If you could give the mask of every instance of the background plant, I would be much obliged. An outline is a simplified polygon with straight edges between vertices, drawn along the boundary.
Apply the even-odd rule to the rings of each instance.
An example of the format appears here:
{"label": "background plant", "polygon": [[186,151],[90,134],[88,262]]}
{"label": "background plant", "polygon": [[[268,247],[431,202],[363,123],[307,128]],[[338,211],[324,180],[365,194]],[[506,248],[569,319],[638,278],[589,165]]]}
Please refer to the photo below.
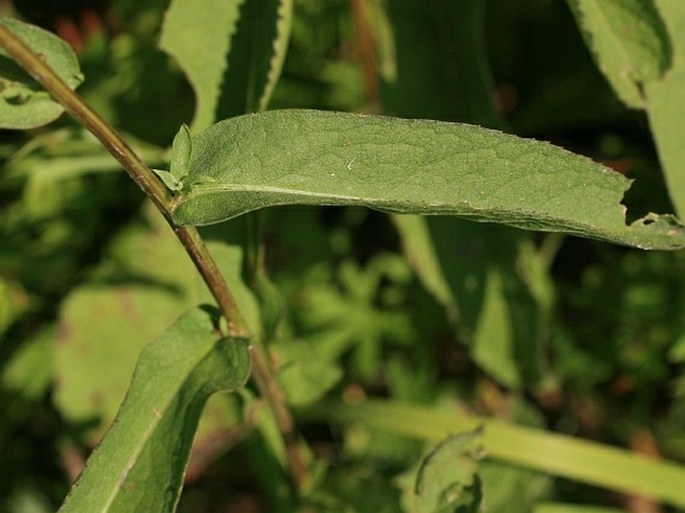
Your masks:
{"label": "background plant", "polygon": [[[179,509],[189,511],[255,506],[265,509],[373,510],[421,507],[412,495],[420,459],[451,434],[466,433],[485,449],[485,460],[459,441],[442,445],[460,456],[462,496],[477,502],[481,484],[485,510],[582,510],[590,504],[637,510],[651,498],[682,508],[681,468],[555,437],[550,432],[581,437],[676,461],[682,458],[682,258],[679,252],[643,252],[593,241],[444,218],[397,217],[351,206],[338,209],[291,207],[273,209],[205,229],[203,234],[250,326],[268,346],[277,378],[298,423],[298,450],[307,461],[307,483],[294,490],[278,428],[253,384],[238,395],[215,395],[203,414]],[[149,165],[167,169],[171,142],[181,122],[189,123],[194,134],[217,120],[268,108],[309,107],[469,122],[550,141],[603,162],[637,180],[625,197],[630,222],[650,212],[680,211],[678,160],[680,51],[674,31],[682,14],[676,3],[662,2],[545,2],[434,2],[272,2],[258,10],[255,3],[163,3],[115,2],[43,16],[46,9],[16,2],[14,14],[57,30],[77,48],[85,81],[78,91],[122,132]],[[210,298],[171,231],[95,140],[65,117],[52,125],[27,132],[5,131],[2,137],[0,285],[4,297],[0,319],[2,371],[2,509],[50,511],[60,504],[88,452],[105,431],[120,404],[141,350],[185,311]],[[195,310],[187,318],[229,332],[212,314]],[[168,440],[189,427],[172,419]],[[190,52],[201,33],[211,47]],[[159,376],[154,366],[145,371],[143,355],[138,375]],[[213,63],[194,70],[199,54]],[[586,484],[619,489],[618,496]],[[4,89],[5,102],[17,98]]]}

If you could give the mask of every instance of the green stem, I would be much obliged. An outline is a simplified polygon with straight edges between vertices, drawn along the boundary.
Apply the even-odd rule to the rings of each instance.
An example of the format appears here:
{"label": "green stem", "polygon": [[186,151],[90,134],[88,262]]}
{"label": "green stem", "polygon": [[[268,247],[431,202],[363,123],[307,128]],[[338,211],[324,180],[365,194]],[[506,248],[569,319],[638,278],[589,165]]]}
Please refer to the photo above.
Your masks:
{"label": "green stem", "polygon": [[267,361],[261,349],[253,344],[250,348],[252,356],[254,378],[262,394],[267,400],[272,411],[278,428],[282,435],[285,445],[289,471],[296,489],[301,491],[308,482],[308,473],[302,457],[294,421],[292,416],[286,405],[285,397],[277,382],[274,378]]}
{"label": "green stem", "polygon": [[22,68],[48,91],[55,100],[63,106],[68,113],[88,129],[103,145],[147,195],[165,217],[197,268],[232,328],[233,334],[248,334],[248,327],[235,299],[196,228],[176,226],[171,219],[170,211],[174,198],[166,187],[109,123],[96,112],[74,91],[32,50],[20,39],[4,26],[0,24],[0,44]]}

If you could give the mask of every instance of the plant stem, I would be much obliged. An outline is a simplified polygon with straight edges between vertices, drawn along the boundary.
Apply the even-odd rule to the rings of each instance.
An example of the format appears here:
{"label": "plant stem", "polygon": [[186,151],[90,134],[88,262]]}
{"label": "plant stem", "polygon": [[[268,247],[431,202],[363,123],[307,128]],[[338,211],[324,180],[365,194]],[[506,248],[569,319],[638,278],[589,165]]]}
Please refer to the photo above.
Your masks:
{"label": "plant stem", "polygon": [[176,226],[171,219],[170,210],[173,203],[173,197],[170,192],[151,170],[123,139],[114,128],[87,104],[79,94],[74,91],[31,49],[4,26],[0,24],[0,44],[25,71],[44,87],[58,103],[62,105],[68,113],[88,129],[103,145],[147,195],[163,215],[186,250],[228,320],[234,334],[247,334],[248,330],[247,325],[229,288],[196,228]]}
{"label": "plant stem", "polygon": [[[144,162],[130,147],[112,126],[90,107],[79,94],[74,91],[31,49],[4,26],[0,23],[0,44],[23,69],[39,83],[73,117],[87,128],[115,158],[152,201],[165,218],[190,257],[228,321],[231,335],[248,335],[250,330],[226,281],[196,228],[176,226],[170,214],[174,199],[173,195]],[[254,362],[253,375],[261,394],[266,397],[285,442],[289,468],[293,482],[298,490],[306,482],[307,472],[300,454],[292,416],[285,403],[284,397],[261,350],[257,348],[252,351]]]}
{"label": "plant stem", "polygon": [[210,253],[197,229],[193,227],[180,227],[176,225],[167,217],[168,221],[196,267],[202,276],[228,322],[230,335],[246,335],[250,332],[247,323],[226,281],[220,271],[214,259]]}
{"label": "plant stem", "polygon": [[286,406],[284,394],[274,378],[269,365],[260,347],[253,344],[250,348],[253,365],[253,374],[262,395],[266,398],[273,413],[277,425],[283,437],[285,445],[289,471],[296,489],[301,490],[308,481],[307,469],[302,458],[294,422],[291,414]]}

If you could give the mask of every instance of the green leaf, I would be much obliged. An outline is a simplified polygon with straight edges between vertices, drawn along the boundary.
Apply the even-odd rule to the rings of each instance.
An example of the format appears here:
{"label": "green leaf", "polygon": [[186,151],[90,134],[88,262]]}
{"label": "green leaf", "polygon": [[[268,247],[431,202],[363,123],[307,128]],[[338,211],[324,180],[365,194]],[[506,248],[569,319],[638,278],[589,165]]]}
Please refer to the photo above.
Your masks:
{"label": "green leaf", "polygon": [[228,2],[224,0],[206,0],[200,7],[194,0],[173,0],[166,13],[159,44],[162,49],[174,57],[187,76],[195,92],[197,105],[193,125],[194,130],[202,129],[216,121],[215,114],[220,96],[220,88],[227,63],[226,58],[230,50],[239,17],[240,7],[244,0]]}
{"label": "green leaf", "polygon": [[[54,347],[54,370],[57,384],[53,398],[56,407],[67,420],[76,423],[91,422],[92,429],[88,434],[88,443],[96,443],[113,418],[124,396],[136,361],[145,343],[160,333],[185,311],[197,304],[212,300],[187,255],[164,220],[149,203],[142,218],[112,240],[105,253],[106,257],[87,282],[73,290],[61,304],[58,342]],[[217,237],[216,230],[203,231],[209,248],[222,273],[231,284],[239,304],[253,332],[259,332],[259,316],[255,300],[240,278],[242,269],[242,251],[239,246],[227,244],[226,237],[231,230],[221,226],[221,237]]]}
{"label": "green leaf", "polygon": [[187,125],[183,124],[180,128],[173,141],[171,155],[169,173],[180,182],[188,175],[192,151],[192,140],[190,131]]}
{"label": "green leaf", "polygon": [[477,221],[495,222],[532,230],[559,231],[649,249],[675,249],[685,246],[685,229],[673,216],[651,214],[626,226],[621,198],[631,182],[623,176],[588,159],[543,142],[528,140],[475,126],[423,120],[410,120],[315,111],[287,110],[243,116],[219,122],[196,137],[189,176],[208,176],[216,182],[197,186],[178,197],[171,216],[180,225],[202,225],[220,222],[262,207],[292,204],[325,205],[362,205],[389,213],[454,214]]}
{"label": "green leaf", "polygon": [[75,512],[128,512],[173,511],[180,495],[184,472],[200,415],[209,396],[220,390],[232,391],[241,387],[249,375],[250,359],[246,340],[221,337],[216,328],[219,313],[208,307],[199,307],[189,311],[161,336],[147,346],[141,355],[126,398],[120,409],[117,421],[91,456],[84,471],[75,484],[60,511],[64,513]]}
{"label": "green leaf", "polygon": [[671,461],[648,458],[630,451],[555,433],[520,426],[501,420],[480,418],[466,414],[459,407],[433,408],[395,402],[368,400],[357,405],[349,405],[338,402],[319,402],[299,412],[301,417],[311,420],[321,419],[327,422],[354,422],[386,432],[437,442],[452,433],[470,431],[482,426],[482,441],[486,458],[541,472],[619,491],[632,495],[639,494],[666,502],[682,509],[685,505],[685,490],[681,485],[685,479],[685,466]]}
{"label": "green leaf", "polygon": [[269,40],[270,46],[270,58],[263,68],[265,75],[264,83],[259,96],[256,110],[261,111],[266,110],[281,73],[286,56],[292,23],[293,12],[294,4],[294,0],[272,0],[271,11],[269,22],[273,27],[275,31]]}
{"label": "green leaf", "polygon": [[306,342],[288,340],[270,344],[269,349],[271,357],[276,363],[276,376],[284,392],[289,403],[293,405],[302,405],[316,401],[338,382],[342,376],[342,370],[335,364],[322,359],[315,346]]}
{"label": "green leaf", "polygon": [[549,278],[539,262],[540,258],[526,233],[496,225],[476,225],[460,219],[441,217],[396,216],[395,220],[401,236],[404,251],[424,285],[446,309],[449,319],[453,322],[458,340],[471,346],[471,356],[477,364],[500,383],[510,389],[539,380],[542,348],[547,336],[551,298],[545,296],[544,289]]}
{"label": "green leaf", "polygon": [[[174,191],[181,191],[186,184],[185,179],[188,174],[189,166],[192,153],[192,139],[189,128],[183,123],[173,140],[170,160],[169,171],[155,169],[151,169],[162,181],[169,190]],[[199,182],[196,177],[195,182]]]}
{"label": "green leaf", "polygon": [[479,461],[478,473],[485,491],[488,513],[531,513],[536,505],[549,496],[553,488],[553,479],[548,475],[526,469],[516,465],[510,465],[489,460]]}
{"label": "green leaf", "polygon": [[417,498],[417,511],[421,513],[476,513],[479,509],[482,497],[481,483],[477,473],[477,461],[481,456],[482,449],[480,431],[465,433],[450,436],[438,444],[424,459],[417,475],[415,491]]}
{"label": "green leaf", "polygon": [[681,133],[685,130],[685,53],[685,40],[682,36],[685,25],[685,3],[668,0],[660,0],[655,3],[667,27],[673,46],[673,67],[661,79],[648,83],[645,90],[647,98],[649,121],[671,199],[678,215],[685,215],[685,147],[682,143]]}
{"label": "green leaf", "polygon": [[645,108],[645,103],[643,89],[646,84],[661,77],[671,64],[671,51],[669,38],[663,21],[652,0],[568,0],[588,45],[591,49],[599,67],[617,94],[626,105],[635,108]]}
{"label": "green leaf", "polygon": [[404,253],[425,287],[445,309],[450,320],[456,319],[459,311],[456,301],[448,284],[437,252],[425,217],[405,215],[407,216],[394,216],[393,221],[400,235]]}
{"label": "green leaf", "polygon": [[[17,129],[28,129],[48,124],[60,116],[64,109],[45,92],[40,85],[13,62],[6,51],[0,47],[0,128]],[[0,18],[0,23],[22,40],[35,52],[40,55],[51,68],[67,83],[70,88],[75,89],[83,80],[77,58],[69,45],[53,34],[37,27],[9,18]]]}
{"label": "green leaf", "polygon": [[260,2],[244,2],[241,7],[240,19],[228,59],[228,65],[221,88],[221,94],[215,120],[222,119],[246,113],[265,110],[280,74],[285,57],[292,19],[293,0],[264,0]]}
{"label": "green leaf", "polygon": [[195,0],[174,0],[167,11],[160,41],[160,47],[175,58],[188,77],[196,95],[197,107],[192,127],[195,131],[205,128],[218,119],[250,111],[263,110],[267,105],[281,71],[286,51],[292,15],[292,0],[269,0],[258,4],[241,0],[229,2],[222,0],[207,0],[199,8]]}
{"label": "green leaf", "polygon": [[182,182],[177,179],[171,172],[163,170],[155,169],[151,169],[162,181],[167,188],[172,191],[180,191],[183,187]]}
{"label": "green leaf", "polygon": [[472,355],[475,361],[486,371],[500,382],[511,388],[516,388],[520,386],[520,375],[516,366],[514,342],[513,323],[503,284],[504,278],[501,271],[494,267],[486,271],[484,287],[484,301],[475,329]]}
{"label": "green leaf", "polygon": [[543,503],[539,504],[533,509],[533,513],[625,513],[626,510],[608,507],[587,505],[583,504],[573,504],[555,503],[549,502],[551,503]]}

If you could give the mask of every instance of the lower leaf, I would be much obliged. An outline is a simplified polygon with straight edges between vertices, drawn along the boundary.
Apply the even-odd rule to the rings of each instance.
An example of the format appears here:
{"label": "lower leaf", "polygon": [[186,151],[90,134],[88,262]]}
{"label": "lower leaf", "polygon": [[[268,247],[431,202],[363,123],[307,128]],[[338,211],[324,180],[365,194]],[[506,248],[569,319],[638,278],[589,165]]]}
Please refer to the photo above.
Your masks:
{"label": "lower leaf", "polygon": [[166,332],[146,347],[139,360],[127,395],[112,426],[100,445],[89,458],[86,466],[59,512],[128,512],[173,511],[180,495],[185,470],[200,415],[209,396],[220,390],[232,391],[241,387],[249,376],[250,362],[246,339],[223,338],[216,328],[219,313],[211,307],[198,307],[187,312]]}

